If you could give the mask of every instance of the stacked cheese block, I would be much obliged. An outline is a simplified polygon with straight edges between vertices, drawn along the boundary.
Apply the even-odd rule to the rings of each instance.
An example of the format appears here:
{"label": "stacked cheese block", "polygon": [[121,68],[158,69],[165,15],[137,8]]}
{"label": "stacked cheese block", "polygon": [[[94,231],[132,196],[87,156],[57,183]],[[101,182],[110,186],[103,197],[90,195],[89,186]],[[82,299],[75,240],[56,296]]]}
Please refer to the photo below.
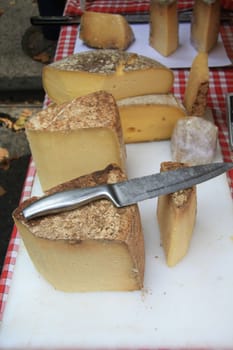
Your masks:
{"label": "stacked cheese block", "polygon": [[123,134],[125,142],[131,142],[148,141],[166,139],[170,138],[173,129],[177,120],[184,117],[186,113],[182,105],[171,93],[174,80],[174,76],[172,71],[163,65],[153,59],[132,53],[117,50],[103,49],[75,54],[45,67],[43,71],[43,81],[44,87],[47,93],[52,100],[57,103],[61,103],[81,95],[97,91],[102,89],[112,94],[116,100],[118,105],[123,129]]}

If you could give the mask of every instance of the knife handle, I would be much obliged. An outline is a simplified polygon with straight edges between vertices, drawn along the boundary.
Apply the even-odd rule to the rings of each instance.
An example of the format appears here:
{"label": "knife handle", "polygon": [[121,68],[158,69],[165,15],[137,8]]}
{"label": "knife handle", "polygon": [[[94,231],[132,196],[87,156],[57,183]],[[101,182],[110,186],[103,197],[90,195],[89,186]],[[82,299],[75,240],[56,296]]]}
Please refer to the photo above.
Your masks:
{"label": "knife handle", "polygon": [[36,26],[43,25],[64,25],[79,24],[80,22],[81,16],[69,17],[71,16],[33,16],[29,18],[32,25],[38,25]]}
{"label": "knife handle", "polygon": [[226,100],[227,114],[228,128],[229,138],[229,142],[231,150],[233,150],[233,93],[230,93],[226,95]]}
{"label": "knife handle", "polygon": [[28,206],[22,210],[25,219],[29,220],[38,217],[61,212],[71,210],[86,204],[92,201],[103,198],[110,199],[116,206],[120,206],[119,205],[115,197],[114,191],[112,186],[107,184],[96,186],[87,188],[75,189],[65,191],[49,195],[38,200],[32,203]]}

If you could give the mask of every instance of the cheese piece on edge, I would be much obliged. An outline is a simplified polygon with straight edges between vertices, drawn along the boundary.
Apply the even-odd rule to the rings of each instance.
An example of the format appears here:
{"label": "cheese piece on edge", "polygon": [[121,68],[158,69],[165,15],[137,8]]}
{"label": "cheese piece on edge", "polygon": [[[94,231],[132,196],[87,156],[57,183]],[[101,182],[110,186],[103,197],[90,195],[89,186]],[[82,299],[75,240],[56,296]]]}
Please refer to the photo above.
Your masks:
{"label": "cheese piece on edge", "polygon": [[79,176],[101,169],[114,162],[124,169],[125,167],[125,151],[119,113],[115,100],[112,95],[102,91],[98,92],[77,98],[69,102],[59,105],[53,105],[35,115],[27,122],[25,127],[27,136],[43,191]]}
{"label": "cheese piece on edge", "polygon": [[220,0],[195,0],[194,5],[192,17],[191,28],[191,42],[197,51],[202,52],[210,52],[217,44],[220,26],[220,10],[221,12]]}
{"label": "cheese piece on edge", "polygon": [[170,139],[177,120],[186,116],[186,112],[182,104],[171,94],[156,95],[148,95],[129,98],[117,101],[117,104],[119,109],[123,133],[124,141],[128,143],[150,141]]}
{"label": "cheese piece on edge", "polygon": [[87,45],[91,47],[102,49],[119,49],[123,50],[127,49],[134,40],[134,34],[130,26],[126,20],[122,15],[118,14],[102,13],[99,12],[85,11],[81,18],[80,27],[80,39]]}
{"label": "cheese piece on edge", "polygon": [[177,9],[177,1],[171,0],[167,0],[163,1],[159,0],[150,0],[150,33],[149,40],[150,46],[164,56],[168,56],[177,50],[179,43],[178,18]]}
{"label": "cheese piece on edge", "polygon": [[51,100],[55,102],[60,103],[82,95],[84,95],[95,91],[104,90],[112,94],[116,100],[134,96],[157,93],[167,93],[172,89],[174,77],[172,70],[169,69],[155,60],[133,53],[117,50],[100,49],[80,53],[69,56],[44,67],[42,76],[44,88]]}
{"label": "cheese piece on edge", "polygon": [[185,91],[184,100],[184,105],[187,111],[188,115],[202,116],[205,113],[207,104],[209,87],[209,78],[208,57],[208,53],[201,52],[197,54],[192,63]]}
{"label": "cheese piece on edge", "polygon": [[[161,241],[164,251],[167,265],[171,267],[175,266],[188,252],[196,220],[197,203],[196,192],[196,188],[194,185],[193,187],[170,194],[161,196],[158,198],[157,207],[157,216],[160,232]],[[161,165],[161,171],[165,171],[175,169],[184,166],[184,163],[168,162],[163,162]]]}
{"label": "cheese piece on edge", "polygon": [[[137,205],[133,205],[122,208],[117,208],[108,200],[102,199],[91,203],[80,208],[27,221],[23,218],[22,209],[37,198],[34,197],[21,204],[13,214],[14,219],[29,255],[36,268],[45,279],[57,289],[67,292],[112,291],[127,291],[138,290],[143,287],[144,271],[144,241],[139,212]],[[91,186],[106,183],[113,183],[127,179],[119,168],[110,164],[106,169],[78,178],[54,188],[47,193],[56,193],[62,190]]]}

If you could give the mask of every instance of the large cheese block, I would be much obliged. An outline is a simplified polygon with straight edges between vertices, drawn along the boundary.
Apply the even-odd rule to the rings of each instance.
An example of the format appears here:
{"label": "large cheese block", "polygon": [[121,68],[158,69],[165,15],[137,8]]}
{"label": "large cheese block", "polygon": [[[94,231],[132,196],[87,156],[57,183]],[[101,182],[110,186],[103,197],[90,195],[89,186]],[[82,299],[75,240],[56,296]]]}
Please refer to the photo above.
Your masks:
{"label": "large cheese block", "polygon": [[[144,268],[144,242],[139,213],[137,205],[133,205],[123,208],[116,208],[110,201],[103,199],[96,201],[82,207],[61,213],[46,216],[28,221],[23,218],[22,209],[37,198],[34,197],[21,204],[13,214],[15,222],[29,255],[37,270],[54,288],[67,292],[114,291],[128,291],[137,290],[143,288]],[[52,189],[45,194],[55,193],[65,190],[90,186],[105,183],[113,183],[124,180],[125,176],[117,166],[109,165],[106,169],[78,178]]]}
{"label": "large cheese block", "polygon": [[212,50],[217,44],[220,25],[220,0],[195,0],[194,5],[192,17],[191,30],[191,44],[195,47],[197,51],[208,52]]}
{"label": "large cheese block", "polygon": [[[167,265],[170,267],[174,266],[184,258],[188,252],[190,245],[196,220],[197,203],[196,192],[196,188],[194,185],[193,187],[175,192],[171,194],[160,196],[157,203],[157,216],[160,232],[161,241],[165,256]],[[169,171],[184,166],[184,163],[172,162],[163,162],[161,165],[161,171]]]}
{"label": "large cheese block", "polygon": [[129,98],[117,101],[117,104],[119,109],[122,126],[124,141],[128,143],[149,141],[170,139],[175,125],[178,119],[186,117],[186,112],[182,104],[171,94],[158,94],[156,95],[148,95]]}
{"label": "large cheese block", "polygon": [[206,110],[208,100],[209,82],[208,54],[203,52],[199,52],[195,57],[192,63],[188,79],[185,90],[184,99],[184,105],[187,111],[188,115],[203,116]]}
{"label": "large cheese block", "polygon": [[179,43],[178,19],[177,8],[177,1],[171,0],[150,0],[150,31],[149,40],[150,46],[164,56],[168,56],[177,50]]}
{"label": "large cheese block", "polygon": [[123,15],[117,14],[103,13],[99,12],[85,11],[81,18],[79,35],[85,44],[91,47],[102,49],[119,49],[124,50],[128,48],[130,44],[134,41],[134,34],[132,29]]}
{"label": "large cheese block", "polygon": [[125,151],[119,113],[115,100],[111,94],[103,91],[94,93],[77,98],[69,102],[63,104],[50,106],[46,109],[41,111],[30,119],[25,126],[27,136],[42,188],[45,190],[76,177],[101,169],[111,163],[116,163],[124,169],[125,165]]}
{"label": "large cheese block", "polygon": [[51,100],[60,103],[76,97],[100,90],[104,90],[112,94],[117,100],[124,98],[141,95],[156,93],[167,93],[172,89],[174,77],[173,72],[169,69],[155,60],[133,53],[126,52],[121,50],[100,49],[79,53],[72,55],[48,65],[43,68],[43,84],[44,88]]}

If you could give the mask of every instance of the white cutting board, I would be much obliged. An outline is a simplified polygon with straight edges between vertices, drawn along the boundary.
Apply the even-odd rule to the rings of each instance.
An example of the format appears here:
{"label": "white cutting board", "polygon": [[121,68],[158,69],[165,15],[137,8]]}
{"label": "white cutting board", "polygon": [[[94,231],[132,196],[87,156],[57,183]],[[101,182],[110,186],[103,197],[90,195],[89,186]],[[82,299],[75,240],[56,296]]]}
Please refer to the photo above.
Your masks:
{"label": "white cutting board", "polygon": [[[145,237],[146,252],[145,291],[129,292],[79,293],[70,294],[54,290],[35,270],[21,242],[9,295],[0,331],[0,348],[64,349],[71,348],[80,349],[103,348],[186,348],[197,347],[218,349],[233,347],[233,206],[225,174],[198,186],[198,209],[196,226],[189,253],[176,267],[167,268],[160,243],[159,234],[155,211],[157,200],[155,199],[140,203],[140,208]],[[129,177],[144,175],[159,171],[160,162],[170,159],[169,141],[137,144],[127,146]],[[37,179],[32,194],[39,194],[41,190]],[[221,160],[219,150],[215,161]]]}

